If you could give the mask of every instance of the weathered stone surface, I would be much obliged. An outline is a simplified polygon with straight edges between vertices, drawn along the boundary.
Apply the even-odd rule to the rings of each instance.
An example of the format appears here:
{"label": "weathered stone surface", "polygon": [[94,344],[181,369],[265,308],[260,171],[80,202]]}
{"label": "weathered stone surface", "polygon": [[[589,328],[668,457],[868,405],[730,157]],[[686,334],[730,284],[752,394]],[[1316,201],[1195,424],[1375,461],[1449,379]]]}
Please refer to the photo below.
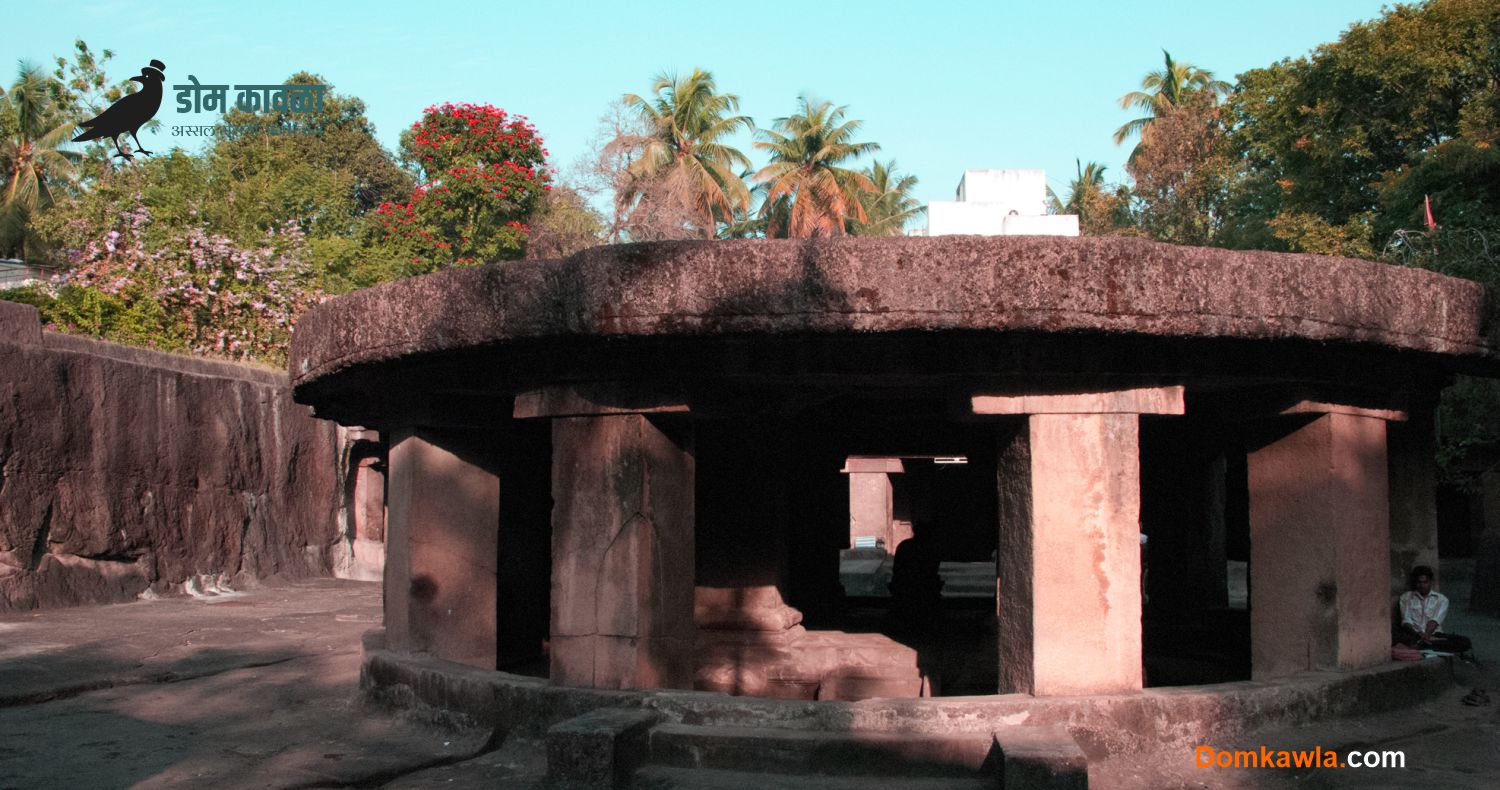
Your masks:
{"label": "weathered stone surface", "polygon": [[390,453],[390,497],[385,604],[387,636],[393,648],[426,651],[441,658],[484,668],[495,668],[497,643],[496,604],[500,485],[494,458],[499,448],[482,436],[421,428],[394,431]]}
{"label": "weathered stone surface", "polygon": [[353,365],[522,339],[573,336],[685,336],[735,333],[886,332],[903,330],[1090,331],[1164,337],[1282,338],[1369,344],[1436,354],[1465,356],[1493,368],[1497,360],[1481,330],[1482,286],[1426,271],[1342,258],[1182,247],[1122,238],[941,238],[678,242],[599,247],[560,261],[510,262],[448,271],[359,291],[317,307],[300,320],[289,360],[294,383],[300,388]]}
{"label": "weathered stone surface", "polygon": [[828,775],[859,775],[889,777],[941,776],[954,777],[973,776],[985,771],[993,740],[986,734],[861,732],[857,733],[797,730],[771,727],[703,726],[666,723],[657,725],[650,731],[650,763],[683,767]]}
{"label": "weathered stone surface", "polygon": [[1009,727],[995,730],[994,740],[1002,762],[1000,787],[1004,790],[1088,790],[1088,766],[1086,756],[1064,727]]}
{"label": "weathered stone surface", "polygon": [[561,684],[603,688],[691,687],[692,681],[694,581],[688,570],[694,565],[694,464],[691,427],[641,415],[559,418],[553,421],[553,537],[551,679]]}
{"label": "weathered stone surface", "polygon": [[892,532],[893,506],[893,487],[888,473],[881,472],[848,472],[849,484],[850,532],[849,547],[853,549],[859,537],[876,538],[880,546],[894,553],[898,544]]}
{"label": "weathered stone surface", "polygon": [[1191,746],[1224,742],[1235,735],[1270,726],[1295,726],[1317,718],[1327,719],[1414,708],[1454,685],[1450,664],[1439,660],[1399,663],[1343,673],[1308,673],[1274,683],[1243,682],[1191,688],[1148,689],[1127,694],[1068,697],[1034,697],[1015,693],[986,697],[814,702],[766,699],[677,690],[620,691],[559,686],[535,678],[478,670],[420,655],[394,653],[367,643],[362,681],[367,690],[403,690],[409,700],[457,711],[518,733],[540,734],[553,724],[602,707],[645,707],[662,713],[668,722],[842,733],[990,733],[1005,726],[1066,726],[1089,759],[1174,746],[1188,754]]}
{"label": "weathered stone surface", "polygon": [[1391,610],[1386,421],[1375,418],[1333,413],[1267,430],[1273,432],[1249,453],[1250,563],[1252,676],[1257,679],[1278,677],[1309,669],[1349,669],[1373,666],[1389,660]]}
{"label": "weathered stone surface", "polygon": [[334,429],[291,401],[287,379],[278,371],[166,354],[51,333],[42,334],[39,342],[13,343],[22,312],[6,305],[6,332],[0,343],[0,611],[130,600],[143,591],[244,582],[278,573],[291,577],[329,573],[331,548],[337,543]]}
{"label": "weathered stone surface", "polygon": [[1002,508],[999,543],[999,586],[997,604],[1000,632],[1000,690],[1045,695],[1092,694],[1137,690],[1142,687],[1140,599],[1138,418],[1132,414],[1040,415],[1025,417],[1026,423],[1003,448],[999,479]]}
{"label": "weathered stone surface", "polygon": [[1036,414],[1161,414],[1180,415],[1184,413],[1184,386],[1171,386],[1095,392],[1056,394],[994,395],[977,395],[970,398],[974,414],[1009,415]]}
{"label": "weathered stone surface", "polygon": [[548,776],[554,780],[584,782],[599,787],[621,785],[646,758],[648,747],[648,729],[662,717],[653,711],[638,709],[600,709],[557,724],[548,729],[546,737]]}
{"label": "weathered stone surface", "polygon": [[40,344],[42,336],[38,313],[34,307],[12,302],[0,301],[0,342],[33,345]]}

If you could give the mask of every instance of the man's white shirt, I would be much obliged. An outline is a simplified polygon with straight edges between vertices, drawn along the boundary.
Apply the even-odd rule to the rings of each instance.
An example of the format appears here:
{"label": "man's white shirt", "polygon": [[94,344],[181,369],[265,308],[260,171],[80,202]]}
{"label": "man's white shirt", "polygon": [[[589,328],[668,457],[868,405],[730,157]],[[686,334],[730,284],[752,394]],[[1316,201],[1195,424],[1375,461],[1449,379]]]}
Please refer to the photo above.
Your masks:
{"label": "man's white shirt", "polygon": [[1436,621],[1440,630],[1448,609],[1448,599],[1440,593],[1432,592],[1424,597],[1414,591],[1407,591],[1399,598],[1403,624],[1411,626],[1420,633],[1424,633],[1428,621]]}

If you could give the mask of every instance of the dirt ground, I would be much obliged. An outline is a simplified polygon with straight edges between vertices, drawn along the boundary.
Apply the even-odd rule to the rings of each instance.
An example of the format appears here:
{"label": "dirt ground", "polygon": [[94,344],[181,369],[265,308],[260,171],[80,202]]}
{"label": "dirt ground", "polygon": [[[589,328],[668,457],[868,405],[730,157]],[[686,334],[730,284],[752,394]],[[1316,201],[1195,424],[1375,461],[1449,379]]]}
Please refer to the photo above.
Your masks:
{"label": "dirt ground", "polygon": [[[369,705],[357,695],[361,634],[380,621],[380,590],[374,583],[320,580],[207,598],[168,599],[99,607],[0,616],[0,790],[11,788],[537,788],[545,769],[542,744]],[[1122,757],[1091,767],[1091,786],[1098,788],[1494,788],[1500,781],[1500,620],[1456,611],[1450,629],[1473,636],[1485,666],[1454,665],[1459,687],[1417,710],[1252,735],[1215,749],[1268,747],[1403,750],[1405,769],[1230,770],[1194,768],[1190,749]],[[1473,685],[1491,689],[1496,705],[1465,707],[1459,700]]]}

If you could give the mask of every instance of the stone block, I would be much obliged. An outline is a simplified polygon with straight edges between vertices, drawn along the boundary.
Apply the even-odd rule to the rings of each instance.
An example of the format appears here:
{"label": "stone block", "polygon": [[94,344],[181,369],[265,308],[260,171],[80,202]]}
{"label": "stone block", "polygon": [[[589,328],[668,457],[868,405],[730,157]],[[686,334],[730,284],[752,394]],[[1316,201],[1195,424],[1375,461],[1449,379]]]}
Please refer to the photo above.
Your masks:
{"label": "stone block", "polygon": [[649,730],[660,717],[655,711],[636,709],[600,709],[556,724],[548,729],[545,737],[548,777],[554,781],[586,783],[591,786],[608,787],[623,784],[646,757],[649,744]]}
{"label": "stone block", "polygon": [[0,301],[0,342],[37,345],[41,343],[41,329],[38,311],[33,306],[9,301]]}
{"label": "stone block", "polygon": [[850,547],[856,546],[856,537],[876,537],[888,551],[895,551],[891,526],[893,514],[893,491],[891,481],[885,472],[859,473],[849,473]]}
{"label": "stone block", "polygon": [[1252,677],[1271,678],[1306,670],[1357,669],[1388,661],[1391,616],[1386,427],[1384,419],[1333,413],[1270,426],[1252,449],[1248,461],[1251,533],[1250,586]]}
{"label": "stone block", "polygon": [[500,483],[493,460],[495,438],[424,428],[405,428],[393,432],[390,453],[390,498],[385,583],[386,625],[392,649],[429,652],[436,657],[493,670],[496,663],[496,573],[498,553]]}
{"label": "stone block", "polygon": [[[553,471],[552,678],[560,683],[601,688],[692,687],[691,653],[694,636],[694,463],[690,425],[663,426],[643,415],[631,415],[561,418],[553,420]],[[572,650],[592,652],[592,658],[568,653]]]}
{"label": "stone block", "polygon": [[1107,391],[1057,394],[999,395],[976,395],[971,398],[972,412],[979,415],[1071,414],[1155,414],[1180,415],[1184,413],[1184,387],[1179,385]]}
{"label": "stone block", "polygon": [[1064,727],[1009,727],[994,731],[995,747],[1002,762],[1000,787],[1004,790],[1087,790],[1088,783],[1087,757]]}
{"label": "stone block", "polygon": [[1001,513],[997,610],[1000,630],[1000,691],[1048,695],[1093,694],[1132,691],[1142,688],[1139,511],[1138,416],[1131,414],[1046,415],[1033,415],[1002,447],[999,466]]}

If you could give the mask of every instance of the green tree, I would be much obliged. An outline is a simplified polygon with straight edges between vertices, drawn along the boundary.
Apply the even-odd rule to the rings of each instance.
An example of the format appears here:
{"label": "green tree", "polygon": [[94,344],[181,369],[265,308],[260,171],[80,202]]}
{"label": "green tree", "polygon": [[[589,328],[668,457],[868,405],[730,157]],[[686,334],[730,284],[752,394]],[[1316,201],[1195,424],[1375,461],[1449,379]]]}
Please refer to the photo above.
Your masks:
{"label": "green tree", "polygon": [[1049,186],[1047,190],[1049,209],[1055,214],[1073,214],[1083,216],[1090,199],[1104,188],[1104,175],[1107,167],[1093,161],[1086,167],[1081,164],[1081,160],[1075,159],[1076,174],[1074,179],[1069,183],[1066,200],[1060,198],[1056,192]]}
{"label": "green tree", "polygon": [[849,218],[846,228],[850,235],[867,236],[901,236],[908,222],[925,213],[925,207],[911,194],[919,181],[915,175],[899,173],[895,160],[883,163],[875,160],[863,173],[873,186],[873,191],[857,193],[866,217],[865,221]]}
{"label": "green tree", "polygon": [[[1215,79],[1213,73],[1199,68],[1190,63],[1175,61],[1167,50],[1163,50],[1164,62],[1162,69],[1149,72],[1141,79],[1141,90],[1132,91],[1120,97],[1119,102],[1122,109],[1135,109],[1146,114],[1121,126],[1114,134],[1114,141],[1118,146],[1131,137],[1142,137],[1155,120],[1186,101],[1193,94],[1204,92],[1216,97],[1228,94],[1232,88],[1228,83]],[[1138,145],[1131,155],[1132,162],[1141,149]]]}
{"label": "green tree", "polygon": [[1130,192],[1123,187],[1110,188],[1105,181],[1104,175],[1107,169],[1104,165],[1092,161],[1086,166],[1075,159],[1076,175],[1068,184],[1065,200],[1049,187],[1047,191],[1049,208],[1054,214],[1073,214],[1079,216],[1080,232],[1084,235],[1103,235],[1118,231],[1130,224],[1129,211]]}
{"label": "green tree", "polygon": [[799,112],[775,120],[776,130],[763,130],[755,146],[771,154],[771,162],[755,174],[755,180],[768,185],[761,212],[772,220],[767,234],[776,237],[844,236],[847,221],[868,222],[860,194],[875,192],[875,186],[864,173],[840,165],[879,150],[879,144],[853,141],[863,124],[857,120],[845,120],[847,106],[835,106],[829,101],[815,102],[801,95]]}
{"label": "green tree", "polygon": [[603,243],[605,235],[604,220],[575,189],[558,186],[548,191],[542,206],[528,222],[532,232],[526,247],[526,258],[534,260],[559,259]]}
{"label": "green tree", "polygon": [[60,192],[72,185],[76,177],[78,154],[65,148],[74,130],[59,84],[38,67],[22,64],[10,89],[0,93],[0,120],[6,135],[0,142],[0,174],[4,179],[4,191],[0,201],[0,252],[24,258],[29,253],[36,253],[38,240],[31,222],[36,215],[52,207],[60,197]]}
{"label": "green tree", "polygon": [[384,235],[384,227],[372,220],[381,204],[399,202],[412,192],[415,181],[376,140],[374,127],[367,118],[365,104],[357,97],[339,94],[327,80],[313,73],[297,72],[286,83],[324,85],[328,88],[319,111],[309,113],[229,111],[219,128],[221,135],[208,155],[209,183],[196,208],[208,214],[210,226],[244,244],[258,244],[270,232],[293,220],[305,234],[309,263],[321,276],[323,289],[336,294],[402,275],[390,265],[394,255],[372,254],[372,249]]}
{"label": "green tree", "polygon": [[724,141],[740,129],[754,129],[750,118],[737,114],[740,99],[734,94],[719,93],[711,73],[696,68],[685,77],[664,74],[657,77],[650,100],[635,94],[624,95],[625,105],[637,111],[648,132],[634,161],[628,167],[629,177],[618,199],[639,211],[680,217],[686,221],[650,222],[644,216],[634,225],[652,227],[658,237],[668,233],[676,224],[683,233],[713,239],[719,223],[730,223],[736,211],[747,210],[750,200],[749,191],[737,172],[750,166],[744,154]]}
{"label": "green tree", "polygon": [[551,172],[546,166],[543,142],[529,122],[490,105],[448,103],[427,108],[422,119],[402,136],[403,158],[419,167],[422,179],[405,202],[385,202],[376,211],[391,246],[406,254],[405,274],[418,274],[452,266],[522,258],[531,228],[525,223],[541,208],[546,191],[550,189]]}
{"label": "green tree", "polygon": [[[114,81],[106,74],[105,66],[114,56],[113,50],[105,49],[96,55],[83,39],[75,39],[72,59],[56,56],[52,78],[58,87],[58,104],[72,121],[81,122],[95,117],[128,93],[139,87],[129,79]],[[117,167],[111,142],[105,139],[83,143],[79,149],[78,175],[81,182],[88,183]],[[142,131],[154,131],[160,128],[162,122],[153,119],[142,126]]]}
{"label": "green tree", "polygon": [[1423,165],[1428,160],[1484,159],[1476,152],[1494,144],[1495,114],[1500,86],[1500,6],[1490,0],[1432,0],[1428,3],[1392,6],[1377,19],[1352,25],[1337,41],[1321,46],[1308,56],[1245,72],[1225,109],[1231,142],[1241,159],[1245,177],[1234,212],[1233,244],[1275,246],[1265,238],[1271,234],[1284,248],[1322,251],[1306,245],[1328,240],[1374,248],[1397,228],[1410,228],[1423,202],[1413,184],[1435,185],[1430,177],[1442,170],[1452,191],[1433,200],[1441,225],[1448,214],[1448,199],[1460,196],[1472,208],[1476,191],[1482,192],[1486,169],[1467,173],[1444,164]]}
{"label": "green tree", "polygon": [[1235,175],[1233,159],[1228,150],[1217,103],[1207,91],[1183,98],[1181,104],[1165,109],[1145,131],[1136,154],[1126,166],[1135,183],[1131,192],[1135,207],[1134,223],[1139,231],[1154,239],[1171,243],[1202,245],[1216,243],[1225,212],[1223,206],[1226,185]]}

